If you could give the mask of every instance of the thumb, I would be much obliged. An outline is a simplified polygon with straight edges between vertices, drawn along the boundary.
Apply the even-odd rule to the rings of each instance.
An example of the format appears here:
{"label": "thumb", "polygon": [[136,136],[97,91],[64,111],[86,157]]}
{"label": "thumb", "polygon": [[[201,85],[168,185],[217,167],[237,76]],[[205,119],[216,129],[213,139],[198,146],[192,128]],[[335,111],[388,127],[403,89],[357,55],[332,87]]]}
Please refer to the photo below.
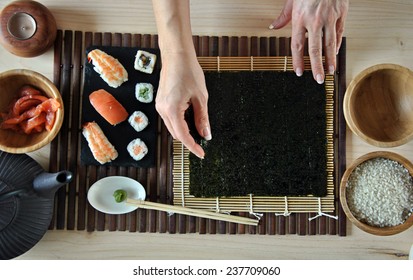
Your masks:
{"label": "thumb", "polygon": [[207,101],[203,102],[202,103],[198,101],[199,102],[193,102],[194,115],[195,121],[195,125],[200,136],[201,136],[206,140],[208,141],[212,139],[211,129],[210,125],[209,120],[207,105]]}
{"label": "thumb", "polygon": [[285,26],[291,21],[292,15],[293,4],[293,0],[287,0],[280,15],[275,19],[269,27],[269,29],[279,29]]}

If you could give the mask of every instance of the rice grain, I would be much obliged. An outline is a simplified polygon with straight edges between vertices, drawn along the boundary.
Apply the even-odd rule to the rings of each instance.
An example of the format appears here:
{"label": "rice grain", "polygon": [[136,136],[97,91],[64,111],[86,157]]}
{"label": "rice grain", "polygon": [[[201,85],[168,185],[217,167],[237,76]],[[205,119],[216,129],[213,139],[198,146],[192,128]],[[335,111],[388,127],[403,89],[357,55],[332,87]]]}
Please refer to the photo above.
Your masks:
{"label": "rice grain", "polygon": [[412,212],[413,208],[413,179],[406,168],[396,161],[384,158],[376,158],[364,162],[354,169],[347,182],[346,193],[349,208],[355,218],[371,226],[384,227],[389,227],[403,224]]}

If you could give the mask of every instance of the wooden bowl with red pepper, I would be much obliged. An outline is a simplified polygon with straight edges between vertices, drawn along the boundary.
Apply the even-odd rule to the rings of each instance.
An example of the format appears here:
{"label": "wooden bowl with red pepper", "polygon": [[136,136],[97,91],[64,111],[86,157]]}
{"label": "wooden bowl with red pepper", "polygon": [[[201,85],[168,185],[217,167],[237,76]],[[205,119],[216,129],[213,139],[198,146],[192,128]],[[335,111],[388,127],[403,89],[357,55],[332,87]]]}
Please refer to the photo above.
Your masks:
{"label": "wooden bowl with red pepper", "polygon": [[41,74],[34,71],[23,69],[16,69],[0,73],[0,150],[7,152],[16,154],[32,152],[45,146],[51,142],[57,135],[62,125],[64,114],[63,102],[59,91],[51,81]]}

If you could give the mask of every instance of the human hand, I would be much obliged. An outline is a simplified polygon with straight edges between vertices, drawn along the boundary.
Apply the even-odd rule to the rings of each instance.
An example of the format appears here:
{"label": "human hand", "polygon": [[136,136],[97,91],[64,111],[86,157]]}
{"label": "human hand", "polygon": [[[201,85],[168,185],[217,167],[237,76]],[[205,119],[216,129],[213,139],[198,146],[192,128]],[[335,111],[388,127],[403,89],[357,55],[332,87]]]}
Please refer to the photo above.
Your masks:
{"label": "human hand", "polygon": [[325,65],[329,74],[334,74],[336,67],[336,59],[341,43],[349,4],[349,0],[286,0],[285,5],[279,17],[273,21],[269,28],[272,29],[280,29],[292,21],[292,32],[291,47],[293,62],[293,69],[298,76],[302,75],[304,67],[303,55],[306,33],[308,31],[308,47],[312,71],[314,79],[320,84],[324,82],[324,69],[322,61],[322,46],[324,43]]}
{"label": "human hand", "polygon": [[208,93],[206,87],[204,74],[195,56],[191,53],[162,53],[162,67],[159,86],[156,98],[156,108],[172,136],[176,139],[181,141],[188,149],[198,157],[203,158],[205,154],[201,146],[197,144],[189,132],[188,126],[184,118],[185,112],[192,103],[195,123],[198,133],[207,140],[211,139],[210,127],[207,107]]}

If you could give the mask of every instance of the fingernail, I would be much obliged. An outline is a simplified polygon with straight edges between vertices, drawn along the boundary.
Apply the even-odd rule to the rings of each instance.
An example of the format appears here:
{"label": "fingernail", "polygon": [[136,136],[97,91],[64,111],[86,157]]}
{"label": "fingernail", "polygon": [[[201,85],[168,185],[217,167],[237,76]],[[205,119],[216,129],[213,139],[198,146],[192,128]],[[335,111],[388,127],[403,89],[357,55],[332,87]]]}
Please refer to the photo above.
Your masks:
{"label": "fingernail", "polygon": [[204,158],[204,154],[205,156],[204,152],[199,152],[201,153],[194,152],[194,153],[198,158],[203,160]]}
{"label": "fingernail", "polygon": [[335,71],[335,67],[331,65],[329,67],[329,74],[332,75],[333,75]]}
{"label": "fingernail", "polygon": [[321,74],[317,74],[316,79],[317,83],[322,84],[324,83],[324,80],[322,75]]}
{"label": "fingernail", "polygon": [[297,67],[295,71],[296,75],[299,77],[301,77],[303,74],[303,72],[301,68],[299,67]]}
{"label": "fingernail", "polygon": [[272,23],[268,28],[270,29],[274,29],[274,27]]}
{"label": "fingernail", "polygon": [[209,127],[207,127],[203,129],[203,133],[204,139],[208,141],[212,139],[212,137]]}

